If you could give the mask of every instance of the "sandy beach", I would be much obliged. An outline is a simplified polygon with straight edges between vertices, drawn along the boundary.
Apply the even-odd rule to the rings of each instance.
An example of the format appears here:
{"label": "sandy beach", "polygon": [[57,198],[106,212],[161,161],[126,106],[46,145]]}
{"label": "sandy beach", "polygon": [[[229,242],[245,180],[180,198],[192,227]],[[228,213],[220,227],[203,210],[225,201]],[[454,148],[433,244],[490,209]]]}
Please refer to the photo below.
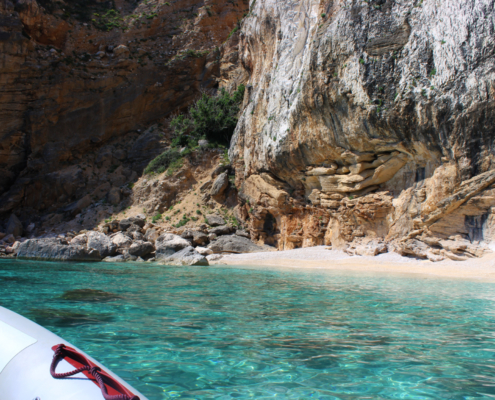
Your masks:
{"label": "sandy beach", "polygon": [[418,275],[442,278],[452,278],[473,280],[487,282],[495,282],[495,253],[488,254],[481,258],[476,258],[466,261],[458,261],[446,260],[436,263],[426,260],[421,260],[405,257],[395,253],[382,254],[374,257],[350,256],[340,250],[330,250],[325,246],[314,247],[275,252],[225,255],[219,260],[210,262],[211,265],[231,265],[240,266],[309,269],[341,270],[358,272]]}

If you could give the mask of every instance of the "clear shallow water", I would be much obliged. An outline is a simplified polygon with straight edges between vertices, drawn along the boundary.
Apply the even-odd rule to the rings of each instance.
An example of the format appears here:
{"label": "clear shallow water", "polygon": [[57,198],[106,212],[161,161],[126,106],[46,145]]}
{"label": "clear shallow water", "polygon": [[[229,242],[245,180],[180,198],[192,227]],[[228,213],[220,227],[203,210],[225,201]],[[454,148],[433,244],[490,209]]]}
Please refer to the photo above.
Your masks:
{"label": "clear shallow water", "polygon": [[[494,399],[495,393],[495,285],[471,282],[359,275],[317,271],[276,271],[205,267],[172,267],[120,264],[76,264],[6,261],[0,261],[0,304],[32,319],[81,348],[104,364],[151,399]],[[83,301],[61,299],[66,290],[91,288],[116,294],[108,298],[87,298]]]}

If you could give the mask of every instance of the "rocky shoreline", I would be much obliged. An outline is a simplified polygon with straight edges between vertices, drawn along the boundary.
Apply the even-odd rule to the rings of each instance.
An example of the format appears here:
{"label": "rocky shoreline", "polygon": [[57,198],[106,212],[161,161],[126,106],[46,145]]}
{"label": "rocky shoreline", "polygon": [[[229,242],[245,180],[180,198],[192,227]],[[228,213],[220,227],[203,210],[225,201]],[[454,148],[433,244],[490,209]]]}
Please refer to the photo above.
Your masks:
{"label": "rocky shoreline", "polygon": [[208,266],[210,261],[220,258],[222,254],[261,252],[274,250],[270,246],[258,246],[250,240],[247,232],[237,229],[228,223],[219,215],[208,215],[206,222],[195,229],[186,229],[180,235],[167,231],[146,220],[145,215],[139,215],[118,221],[116,220],[106,223],[97,230],[75,232],[36,238],[25,238],[14,235],[20,231],[1,235],[0,246],[0,257],[7,257],[30,260],[62,261],[153,262],[170,265],[191,265]]}

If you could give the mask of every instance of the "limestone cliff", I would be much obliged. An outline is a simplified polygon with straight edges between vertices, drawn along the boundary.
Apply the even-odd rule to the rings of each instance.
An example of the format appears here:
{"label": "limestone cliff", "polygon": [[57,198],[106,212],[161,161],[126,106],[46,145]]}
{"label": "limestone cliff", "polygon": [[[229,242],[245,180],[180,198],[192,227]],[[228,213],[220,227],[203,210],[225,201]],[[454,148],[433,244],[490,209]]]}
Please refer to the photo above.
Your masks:
{"label": "limestone cliff", "polygon": [[[493,0],[430,1],[404,0],[333,0],[253,0],[242,26],[239,47],[239,68],[224,75],[224,86],[243,80],[249,85],[244,108],[229,154],[236,164],[238,186],[245,201],[245,218],[249,218],[254,238],[287,248],[324,243],[338,245],[363,237],[396,241],[398,250],[407,253],[407,246],[432,245],[428,258],[450,256],[452,251],[440,240],[463,241],[491,240],[494,172],[494,65],[493,16],[495,5]],[[420,245],[414,237],[424,238]]]}

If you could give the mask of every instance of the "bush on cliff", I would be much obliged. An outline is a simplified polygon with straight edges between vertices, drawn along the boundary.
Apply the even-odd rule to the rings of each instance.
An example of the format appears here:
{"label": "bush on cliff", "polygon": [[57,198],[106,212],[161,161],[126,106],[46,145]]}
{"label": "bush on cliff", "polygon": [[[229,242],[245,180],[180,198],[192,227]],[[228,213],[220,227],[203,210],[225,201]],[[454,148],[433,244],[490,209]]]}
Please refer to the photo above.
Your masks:
{"label": "bush on cliff", "polygon": [[238,121],[237,117],[244,94],[245,89],[245,85],[240,85],[236,91],[231,95],[223,88],[217,95],[213,96],[203,93],[200,99],[188,109],[188,115],[179,115],[172,120],[170,125],[174,129],[175,137],[171,146],[182,146],[187,145],[194,148],[199,139],[206,139],[211,143],[221,144],[229,146],[233,134]]}
{"label": "bush on cliff", "polygon": [[148,165],[144,170],[145,174],[157,173],[161,173],[167,170],[170,165],[180,159],[182,157],[178,149],[173,148],[167,150],[163,153],[151,161]]}

